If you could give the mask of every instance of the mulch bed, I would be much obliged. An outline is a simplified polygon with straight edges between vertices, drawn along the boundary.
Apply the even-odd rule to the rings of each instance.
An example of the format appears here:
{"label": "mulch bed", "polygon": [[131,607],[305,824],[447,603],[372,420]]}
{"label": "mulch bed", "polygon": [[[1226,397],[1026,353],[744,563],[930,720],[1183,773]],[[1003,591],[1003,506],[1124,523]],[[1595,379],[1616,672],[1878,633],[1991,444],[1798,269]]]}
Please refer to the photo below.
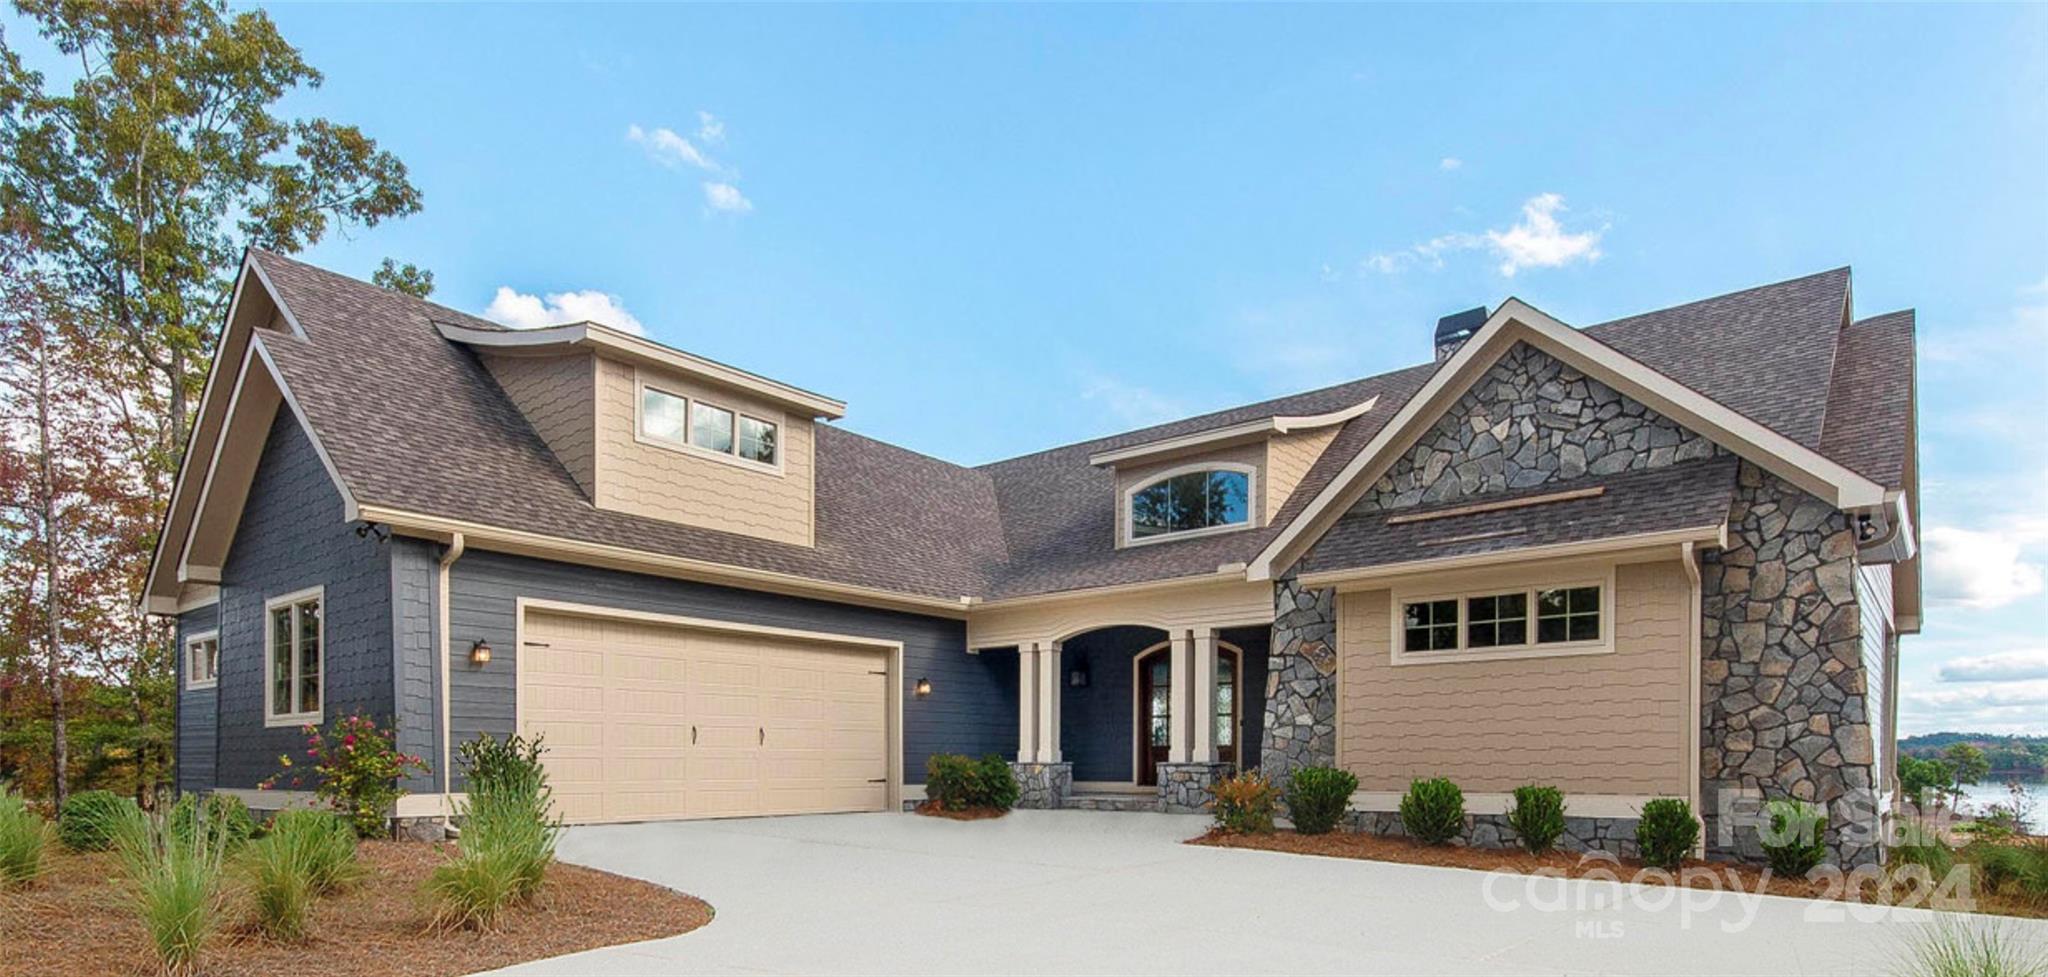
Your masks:
{"label": "mulch bed", "polygon": [[917,805],[913,810],[916,814],[953,820],[968,821],[998,818],[1008,813],[1005,809],[989,807],[971,807],[959,810],[949,810],[934,800],[927,800]]}
{"label": "mulch bed", "polygon": [[[411,977],[466,974],[588,949],[675,935],[703,926],[712,919],[713,909],[701,900],[655,885],[565,863],[552,866],[538,903],[508,911],[500,926],[487,934],[430,931],[431,910],[418,894],[425,877],[442,859],[441,846],[406,842],[365,842],[357,856],[370,874],[345,890],[318,899],[305,941],[282,945],[263,938],[245,918],[244,904],[230,898],[227,924],[202,953],[199,970],[206,975],[294,975],[298,977],[354,977],[404,972]],[[0,893],[1,971],[8,975],[155,975],[158,967],[141,924],[123,904],[117,869],[111,855],[58,853],[45,875],[30,887]]]}
{"label": "mulch bed", "polygon": [[[1423,845],[1406,838],[1342,831],[1306,836],[1287,829],[1263,835],[1241,835],[1212,830],[1187,844],[1486,871],[1683,885],[1694,888],[1741,892],[1813,899],[1851,899],[1864,902],[1907,902],[1932,908],[1925,899],[1909,901],[1903,888],[1887,897],[1870,888],[1857,894],[1841,884],[1769,875],[1759,866],[1697,860],[1685,860],[1679,873],[1652,872],[1637,878],[1645,864],[1633,859],[1612,860],[1556,851],[1534,856],[1524,850]],[[2048,919],[2048,905],[1999,894],[1975,892],[1976,912]]]}

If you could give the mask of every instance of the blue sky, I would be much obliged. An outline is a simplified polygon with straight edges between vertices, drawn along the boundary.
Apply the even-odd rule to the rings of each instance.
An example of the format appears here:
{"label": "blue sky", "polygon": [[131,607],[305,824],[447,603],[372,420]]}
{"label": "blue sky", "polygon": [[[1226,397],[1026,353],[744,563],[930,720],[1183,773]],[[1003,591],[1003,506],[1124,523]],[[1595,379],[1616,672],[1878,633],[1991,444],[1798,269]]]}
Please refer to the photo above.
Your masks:
{"label": "blue sky", "polygon": [[846,427],[958,462],[982,462],[1168,418],[1396,368],[1425,359],[1436,316],[1515,295],[1579,325],[1849,263],[1860,316],[1908,306],[1920,310],[1924,517],[1931,558],[1927,633],[1906,643],[1904,730],[1962,727],[2048,732],[2048,458],[2039,390],[2048,342],[2048,8],[995,7],[287,6],[272,14],[328,80],[290,107],[359,124],[407,161],[426,198],[422,215],[316,248],[312,261],[365,277],[384,254],[432,267],[442,303],[522,320],[567,312],[637,322],[654,338],[846,399]]}

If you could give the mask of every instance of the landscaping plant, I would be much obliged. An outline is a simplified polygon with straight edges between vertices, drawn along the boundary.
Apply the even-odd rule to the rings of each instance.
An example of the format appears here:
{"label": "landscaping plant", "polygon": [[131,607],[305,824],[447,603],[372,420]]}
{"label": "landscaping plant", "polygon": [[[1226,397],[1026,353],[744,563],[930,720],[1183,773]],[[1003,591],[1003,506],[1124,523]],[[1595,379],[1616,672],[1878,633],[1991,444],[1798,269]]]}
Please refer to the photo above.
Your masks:
{"label": "landscaping plant", "polygon": [[1825,809],[1815,804],[1795,799],[1784,798],[1770,801],[1766,806],[1768,830],[1762,833],[1761,842],[1770,868],[1781,875],[1803,878],[1824,860],[1827,854],[1824,836],[1828,823]]}
{"label": "landscaping plant", "polygon": [[1919,821],[1902,818],[1898,824],[1898,838],[1892,848],[1892,858],[1897,865],[1918,865],[1927,869],[1931,877],[1938,880],[1946,876],[1954,866],[1954,851],[1936,830]]}
{"label": "landscaping plant", "polygon": [[200,951],[219,926],[224,895],[223,868],[228,835],[205,823],[205,812],[200,810],[197,830],[182,832],[174,829],[163,814],[146,814],[133,804],[102,808],[105,819],[100,828],[119,860],[128,890],[128,897],[156,951],[162,971],[172,977],[188,977],[195,972]]}
{"label": "landscaping plant", "polygon": [[1264,834],[1272,832],[1279,799],[1279,789],[1257,772],[1242,772],[1215,782],[1212,788],[1215,800],[1213,814],[1215,827],[1226,832],[1238,834]]}
{"label": "landscaping plant", "polygon": [[290,941],[302,938],[314,897],[356,877],[361,872],[354,862],[356,838],[351,827],[330,812],[302,810],[280,813],[265,836],[249,844],[237,862],[238,873],[248,890],[260,928],[272,939]]}
{"label": "landscaping plant", "polygon": [[469,771],[459,853],[433,871],[425,887],[435,906],[435,925],[444,928],[489,929],[508,905],[537,896],[553,858],[561,824],[553,815],[551,796],[541,756],[546,750],[538,738],[529,742],[515,735],[498,742],[487,736],[463,745],[460,752]]}
{"label": "landscaping plant", "polygon": [[387,813],[404,792],[396,782],[410,772],[428,772],[428,766],[419,757],[397,751],[393,734],[366,717],[352,713],[325,730],[309,725],[302,728],[308,742],[304,762],[296,762],[288,755],[280,755],[281,771],[258,785],[267,790],[284,783],[302,787],[310,778],[316,794],[347,819],[362,838],[384,836]]}
{"label": "landscaping plant", "polygon": [[1520,844],[1532,854],[1541,854],[1552,849],[1564,833],[1565,802],[1563,792],[1554,786],[1526,785],[1513,789],[1514,804],[1505,817],[1509,825],[1516,833]]}
{"label": "landscaping plant", "polygon": [[1677,798],[1656,798],[1645,803],[1638,820],[1636,839],[1642,860],[1648,865],[1674,871],[1697,844],[1701,827],[1687,801]]}
{"label": "landscaping plant", "polygon": [[1346,770],[1322,766],[1312,766],[1296,770],[1291,776],[1286,794],[1287,807],[1297,832],[1310,835],[1327,833],[1339,823],[1348,809],[1350,797],[1359,788],[1356,776]]}
{"label": "landscaping plant", "polygon": [[188,833],[202,828],[220,833],[230,853],[240,847],[256,834],[256,824],[245,803],[233,795],[214,793],[201,797],[191,794],[182,795],[168,813],[172,830]]}
{"label": "landscaping plant", "polygon": [[979,808],[1006,811],[1013,807],[1022,792],[1010,766],[1000,755],[990,754],[977,760],[959,754],[937,754],[927,760],[926,797],[947,811],[960,811]]}
{"label": "landscaping plant", "polygon": [[1933,920],[1900,940],[1893,952],[1893,977],[2048,977],[2048,946],[2029,937],[2024,928],[2015,928],[2001,921],[1979,920],[1942,912]]}
{"label": "landscaping plant", "polygon": [[133,800],[105,790],[89,790],[71,794],[58,812],[58,834],[64,845],[72,851],[103,851],[112,845],[110,826],[122,823],[129,813],[140,815],[140,809]]}
{"label": "landscaping plant", "polygon": [[0,785],[0,889],[28,883],[40,876],[46,851],[55,837],[49,824],[29,808],[25,799],[6,785]]}
{"label": "landscaping plant", "polygon": [[1404,830],[1411,837],[1425,844],[1434,845],[1446,843],[1459,836],[1464,827],[1463,792],[1448,779],[1414,780],[1400,802],[1399,811]]}

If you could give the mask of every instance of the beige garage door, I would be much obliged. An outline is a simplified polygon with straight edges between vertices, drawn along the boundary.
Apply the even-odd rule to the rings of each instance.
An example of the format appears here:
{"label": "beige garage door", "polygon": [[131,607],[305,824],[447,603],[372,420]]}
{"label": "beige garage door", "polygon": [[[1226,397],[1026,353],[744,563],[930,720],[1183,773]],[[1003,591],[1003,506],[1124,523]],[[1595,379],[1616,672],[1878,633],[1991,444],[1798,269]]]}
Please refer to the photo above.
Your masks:
{"label": "beige garage door", "polygon": [[545,734],[548,752],[545,757],[558,810],[571,823],[885,810],[888,800],[890,734],[887,653],[879,648],[644,621],[528,610],[518,664],[520,729],[526,735]]}

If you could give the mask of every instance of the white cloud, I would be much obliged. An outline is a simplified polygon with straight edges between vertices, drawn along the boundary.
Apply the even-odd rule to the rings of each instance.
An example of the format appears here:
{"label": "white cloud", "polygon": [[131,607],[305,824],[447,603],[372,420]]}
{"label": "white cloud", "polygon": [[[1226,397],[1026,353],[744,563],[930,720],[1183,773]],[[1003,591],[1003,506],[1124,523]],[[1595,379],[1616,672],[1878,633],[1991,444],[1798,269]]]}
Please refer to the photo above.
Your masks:
{"label": "white cloud", "polygon": [[1448,156],[1441,159],[1439,163],[1439,169],[1443,171],[1452,171],[1460,169],[1463,165],[1462,159],[1454,156]]}
{"label": "white cloud", "polygon": [[698,147],[671,129],[660,127],[648,132],[636,123],[627,128],[626,137],[628,141],[643,147],[653,159],[669,167],[685,164],[710,172],[723,172],[723,167],[700,151]]}
{"label": "white cloud", "polygon": [[702,188],[708,205],[715,210],[733,213],[745,213],[754,210],[754,204],[735,186],[729,183],[706,181]]}
{"label": "white cloud", "polygon": [[1998,733],[2039,733],[2043,731],[2042,717],[2048,704],[2048,680],[2028,680],[1996,684],[1982,684],[1964,687],[1943,687],[1928,691],[1904,691],[1900,697],[1901,733],[1906,735],[1941,730],[1959,730]]}
{"label": "white cloud", "polygon": [[695,134],[700,141],[709,144],[718,144],[724,142],[725,123],[710,112],[699,110],[697,114],[699,119],[699,126]]}
{"label": "white cloud", "polygon": [[1990,654],[1954,659],[1939,666],[1938,675],[1942,682],[2007,682],[2027,680],[2048,679],[2048,648]]}
{"label": "white cloud", "polygon": [[1981,609],[1998,607],[2040,592],[2044,586],[2043,567],[2022,557],[2022,545],[2035,527],[2014,527],[2015,532],[1982,532],[1951,526],[1936,526],[1927,528],[1922,536],[1927,552],[1926,586],[1929,596],[1937,602]]}
{"label": "white cloud", "polygon": [[1443,268],[1446,256],[1455,252],[1485,250],[1499,259],[1498,271],[1509,278],[1526,268],[1550,268],[1597,261],[1603,254],[1599,247],[1607,226],[1574,232],[1565,229],[1558,215],[1568,210],[1560,193],[1542,193],[1523,202],[1520,221],[1504,229],[1490,229],[1481,233],[1451,232],[1398,251],[1374,253],[1361,261],[1361,268],[1382,274],[1395,274],[1419,265],[1431,268]]}
{"label": "white cloud", "polygon": [[617,296],[594,290],[570,291],[539,296],[520,293],[507,286],[500,286],[482,316],[512,328],[527,329],[584,321],[593,321],[634,335],[645,335],[645,329],[641,322],[625,309]]}

